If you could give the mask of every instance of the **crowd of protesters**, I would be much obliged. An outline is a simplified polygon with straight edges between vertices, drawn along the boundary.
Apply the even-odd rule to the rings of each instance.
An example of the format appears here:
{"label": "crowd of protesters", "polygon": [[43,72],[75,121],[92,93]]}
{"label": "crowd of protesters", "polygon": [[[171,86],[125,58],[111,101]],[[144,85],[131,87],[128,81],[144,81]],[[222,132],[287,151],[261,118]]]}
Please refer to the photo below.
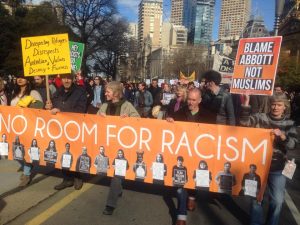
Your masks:
{"label": "crowd of protesters", "polygon": [[[296,90],[289,93],[285,92],[280,85],[275,85],[273,96],[253,96],[233,94],[229,93],[229,85],[221,85],[221,75],[214,70],[204,72],[198,84],[193,82],[172,84],[164,83],[159,87],[157,78],[152,80],[149,87],[145,82],[134,83],[126,82],[108,82],[99,76],[91,78],[83,78],[81,74],[56,76],[49,79],[49,100],[47,97],[46,80],[42,75],[29,78],[19,75],[0,78],[0,99],[1,105],[15,106],[48,109],[54,114],[61,112],[71,112],[97,114],[101,116],[109,115],[127,117],[135,117],[165,119],[170,122],[181,121],[220,124],[234,126],[241,126],[256,127],[272,129],[275,136],[272,164],[268,182],[270,194],[270,204],[267,224],[274,225],[278,224],[282,204],[284,199],[285,177],[281,174],[286,160],[287,150],[295,148],[297,140],[296,126],[300,126],[300,93]],[[106,215],[111,215],[116,207],[118,198],[122,193],[122,178],[115,176],[112,180],[105,210],[102,212]],[[186,224],[187,206],[188,193],[183,186],[177,186],[178,211],[177,224],[182,225]],[[80,173],[63,170],[63,180],[61,184],[55,186],[55,189],[60,190],[74,185],[75,189],[80,190],[83,184]],[[20,161],[20,169],[22,173],[20,187],[30,184],[32,164]],[[257,202],[253,200],[251,214],[251,224],[261,224],[257,219],[259,214]]]}

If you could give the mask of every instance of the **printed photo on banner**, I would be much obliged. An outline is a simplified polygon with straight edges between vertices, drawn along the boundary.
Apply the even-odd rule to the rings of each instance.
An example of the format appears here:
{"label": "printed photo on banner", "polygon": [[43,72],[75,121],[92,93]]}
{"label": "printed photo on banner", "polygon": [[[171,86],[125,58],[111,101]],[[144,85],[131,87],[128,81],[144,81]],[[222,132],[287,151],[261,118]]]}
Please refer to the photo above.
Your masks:
{"label": "printed photo on banner", "polygon": [[24,159],[25,152],[24,145],[20,143],[20,140],[18,135],[17,137],[16,135],[15,140],[12,144],[13,155],[13,159],[19,161],[23,161]]}
{"label": "printed photo on banner", "polygon": [[82,153],[77,160],[76,166],[76,170],[77,172],[86,173],[90,173],[91,162],[91,158],[87,153],[87,147],[83,146],[85,147],[82,147]]}
{"label": "printed photo on banner", "polygon": [[94,163],[95,169],[96,167],[97,174],[104,175],[106,176],[107,175],[107,171],[110,167],[109,166],[109,159],[105,154],[105,150],[104,146],[100,146],[99,149],[99,153],[96,157]]}
{"label": "printed photo on banner", "polygon": [[245,38],[240,39],[239,44],[238,50],[235,63],[233,76],[231,84],[230,92],[238,94],[261,95],[272,95],[275,82],[276,75],[282,38],[283,37],[280,36],[276,37]]}
{"label": "printed photo on banner", "polygon": [[7,137],[6,134],[2,134],[2,138],[0,144],[0,155],[1,157],[5,157],[5,159],[8,155],[9,149],[9,145],[7,141]]}
{"label": "printed photo on banner", "polygon": [[115,171],[115,176],[123,178],[125,178],[126,174],[126,172],[129,168],[129,165],[127,159],[125,158],[124,151],[121,149],[119,149],[117,153],[117,157],[114,159],[113,164]]}
{"label": "printed photo on banner", "polygon": [[38,144],[36,139],[33,139],[31,143],[31,146],[28,151],[28,154],[30,158],[30,161],[32,162],[36,161],[34,162],[39,162],[40,160],[40,147],[39,149]]}
{"label": "printed photo on banner", "polygon": [[135,174],[135,180],[142,181],[144,181],[145,178],[147,173],[147,170],[145,162],[144,163],[143,158],[144,152],[137,152],[137,157],[136,161],[133,166],[133,170]]}
{"label": "printed photo on banner", "polygon": [[202,124],[183,122],[175,122],[166,126],[166,121],[136,118],[102,117],[96,117],[88,114],[60,113],[54,116],[41,110],[2,106],[0,116],[0,132],[2,136],[1,152],[5,152],[9,160],[16,160],[28,163],[34,163],[38,166],[45,166],[53,168],[107,176],[116,176],[124,179],[133,180],[156,184],[232,194],[237,195],[261,196],[264,192],[272,157],[272,142],[270,130],[264,129],[224,126],[209,124]]}
{"label": "printed photo on banner", "polygon": [[61,165],[62,169],[66,170],[70,170],[71,167],[73,162],[73,156],[70,151],[70,145],[71,144],[67,143],[65,145],[65,153],[64,151],[61,157]]}
{"label": "printed photo on banner", "polygon": [[167,174],[167,167],[165,163],[164,164],[164,159],[162,154],[160,153],[158,153],[156,157],[156,161],[152,163],[152,168],[151,166],[152,173],[153,183],[158,184],[164,184],[164,178]]}

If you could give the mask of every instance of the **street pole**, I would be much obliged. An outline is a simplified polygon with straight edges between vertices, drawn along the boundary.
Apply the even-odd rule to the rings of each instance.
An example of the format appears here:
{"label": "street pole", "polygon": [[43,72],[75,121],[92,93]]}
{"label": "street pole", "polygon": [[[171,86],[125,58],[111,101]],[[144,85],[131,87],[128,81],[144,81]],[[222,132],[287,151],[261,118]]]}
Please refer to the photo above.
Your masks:
{"label": "street pole", "polygon": [[283,11],[285,0],[275,0],[275,15],[274,32],[274,36],[277,36],[278,34],[279,24],[281,15]]}

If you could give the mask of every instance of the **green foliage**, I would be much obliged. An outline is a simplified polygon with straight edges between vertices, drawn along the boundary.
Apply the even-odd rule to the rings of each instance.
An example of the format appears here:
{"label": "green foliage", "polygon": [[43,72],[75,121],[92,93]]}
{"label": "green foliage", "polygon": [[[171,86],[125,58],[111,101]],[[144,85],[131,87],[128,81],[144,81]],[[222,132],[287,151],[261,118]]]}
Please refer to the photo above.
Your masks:
{"label": "green foliage", "polygon": [[286,56],[281,56],[280,59],[278,67],[278,71],[277,75],[276,82],[284,87],[284,89],[289,90],[293,90],[298,87],[300,86],[300,66],[298,60],[296,56],[290,57],[292,56],[288,56],[284,55]]}
{"label": "green foliage", "polygon": [[50,3],[46,2],[32,9],[28,9],[21,7],[16,8],[14,15],[9,15],[4,9],[2,5],[0,5],[0,25],[1,29],[0,36],[0,69],[1,73],[6,74],[17,74],[22,73],[22,62],[21,41],[21,37],[36,36],[53,34],[60,33],[70,33],[70,40],[74,35],[69,28],[61,24],[59,20],[58,21],[57,11],[53,9]]}

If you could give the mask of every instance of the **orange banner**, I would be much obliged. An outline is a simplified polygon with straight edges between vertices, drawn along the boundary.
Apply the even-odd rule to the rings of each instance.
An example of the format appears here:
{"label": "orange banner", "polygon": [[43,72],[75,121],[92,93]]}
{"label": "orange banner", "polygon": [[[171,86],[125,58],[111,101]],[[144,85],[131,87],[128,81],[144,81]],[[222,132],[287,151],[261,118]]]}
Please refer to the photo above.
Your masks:
{"label": "orange banner", "polygon": [[[112,177],[114,173],[124,175],[126,179],[135,180],[141,180],[148,183],[158,182],[172,187],[173,183],[184,185],[186,188],[205,187],[211,191],[218,192],[222,185],[234,194],[240,193],[243,176],[248,173],[250,164],[255,164],[257,168],[256,172],[260,177],[262,185],[260,195],[263,191],[266,183],[272,155],[272,142],[270,130],[263,129],[181,122],[170,123],[166,121],[151,119],[127,118],[69,113],[60,113],[52,116],[49,111],[24,108],[0,106],[0,128],[2,136],[6,134],[9,147],[8,158],[12,160],[22,158],[22,150],[15,146],[23,145],[25,158],[28,163],[34,160],[40,165],[52,165],[59,169],[70,166],[70,170],[94,174],[100,172]],[[123,149],[126,160],[115,160],[119,149]],[[66,143],[70,144],[70,153],[66,157]],[[225,162],[231,162],[230,171],[224,172],[224,168],[229,165]],[[49,148],[52,139],[54,143],[55,152]],[[37,146],[31,146],[34,138],[37,142]],[[99,153],[105,149],[104,157],[100,157]],[[199,168],[200,161],[206,165]],[[16,141],[18,135],[20,144]]]}
{"label": "orange banner", "polygon": [[231,84],[230,92],[240,94],[263,95],[272,95],[275,82],[277,67],[279,56],[282,38],[283,37],[280,36],[276,37],[246,38],[240,40],[234,68],[234,72]]}

